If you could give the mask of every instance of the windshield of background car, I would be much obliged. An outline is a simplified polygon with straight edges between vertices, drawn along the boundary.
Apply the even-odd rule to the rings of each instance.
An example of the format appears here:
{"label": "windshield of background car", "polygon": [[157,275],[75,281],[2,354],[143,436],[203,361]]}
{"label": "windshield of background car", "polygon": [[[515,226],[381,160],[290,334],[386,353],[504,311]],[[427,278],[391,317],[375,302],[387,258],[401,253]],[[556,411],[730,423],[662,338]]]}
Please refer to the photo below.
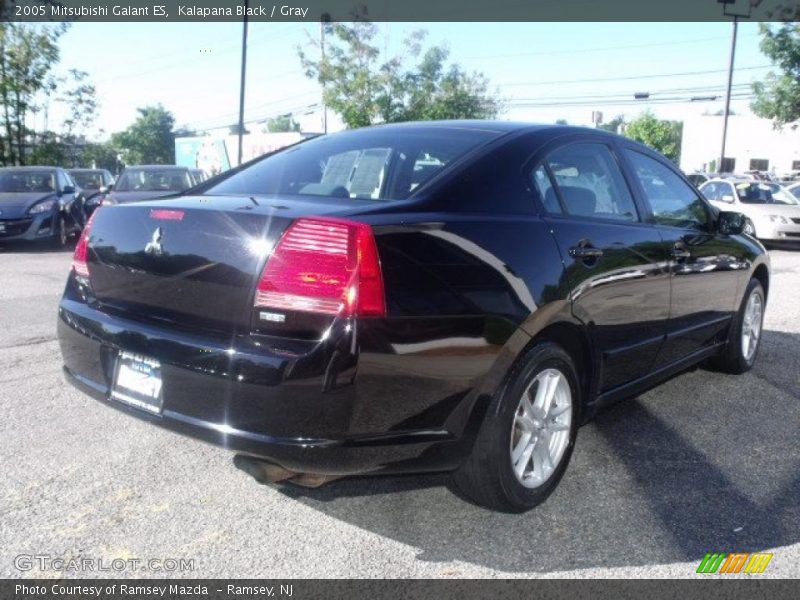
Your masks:
{"label": "windshield of background car", "polygon": [[170,191],[181,192],[193,186],[188,170],[166,169],[126,169],[120,177],[114,189],[119,192],[136,191]]}
{"label": "windshield of background car", "polygon": [[766,183],[754,182],[747,182],[734,185],[739,198],[742,203],[755,204],[789,204],[794,205],[798,203],[796,199],[790,194],[786,193],[779,185]]}
{"label": "windshield of background car", "polygon": [[236,194],[297,195],[309,195],[339,198],[359,198],[377,200],[395,200],[406,199],[418,188],[439,173],[455,160],[500,134],[487,130],[433,128],[423,131],[378,130],[362,130],[321,137],[293,146],[264,159],[222,181],[205,192],[210,195]]}
{"label": "windshield of background car", "polygon": [[103,178],[103,174],[100,172],[93,173],[89,172],[71,172],[70,175],[80,188],[89,189],[98,189],[105,185]]}
{"label": "windshield of background car", "polygon": [[0,172],[0,192],[11,193],[26,193],[37,192],[46,193],[55,191],[55,178],[53,173],[48,171],[9,171],[7,172]]}

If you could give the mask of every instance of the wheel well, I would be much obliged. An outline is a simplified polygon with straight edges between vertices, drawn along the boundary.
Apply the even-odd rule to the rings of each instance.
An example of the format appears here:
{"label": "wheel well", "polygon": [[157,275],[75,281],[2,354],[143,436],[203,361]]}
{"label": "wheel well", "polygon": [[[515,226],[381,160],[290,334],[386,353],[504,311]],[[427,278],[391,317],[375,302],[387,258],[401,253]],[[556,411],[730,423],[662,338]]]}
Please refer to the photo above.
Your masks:
{"label": "wheel well", "polygon": [[555,323],[543,329],[533,339],[533,344],[544,339],[560,345],[570,356],[573,360],[580,379],[581,390],[584,404],[590,401],[590,390],[592,385],[594,370],[589,337],[579,326],[568,323]]}
{"label": "wheel well", "polygon": [[764,290],[765,297],[768,297],[769,283],[769,273],[767,268],[764,264],[760,264],[755,270],[752,276],[757,279],[761,284]]}

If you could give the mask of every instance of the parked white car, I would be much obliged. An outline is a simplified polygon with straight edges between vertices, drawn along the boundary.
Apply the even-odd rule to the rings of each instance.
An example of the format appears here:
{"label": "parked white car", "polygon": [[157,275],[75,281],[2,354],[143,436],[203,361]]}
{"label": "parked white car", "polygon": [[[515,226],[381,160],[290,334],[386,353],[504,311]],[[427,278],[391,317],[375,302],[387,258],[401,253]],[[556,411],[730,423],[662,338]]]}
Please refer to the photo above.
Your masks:
{"label": "parked white car", "polygon": [[701,185],[699,189],[708,200],[720,210],[742,212],[747,218],[744,232],[766,242],[800,242],[800,201],[789,191],[777,183],[744,179],[715,179]]}
{"label": "parked white car", "polygon": [[800,201],[800,181],[795,183],[790,184],[792,185],[788,185],[786,189],[799,201]]}

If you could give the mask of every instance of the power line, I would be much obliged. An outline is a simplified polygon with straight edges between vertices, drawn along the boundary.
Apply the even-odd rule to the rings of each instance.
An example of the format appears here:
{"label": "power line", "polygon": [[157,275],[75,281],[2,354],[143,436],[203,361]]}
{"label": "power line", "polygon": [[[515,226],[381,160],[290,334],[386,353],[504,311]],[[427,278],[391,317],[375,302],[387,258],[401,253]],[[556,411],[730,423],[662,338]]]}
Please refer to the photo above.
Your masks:
{"label": "power line", "polygon": [[[613,99],[618,98],[623,100],[627,100],[634,96],[634,93],[628,92],[593,95],[586,95],[552,96],[548,96],[533,98],[511,98],[510,101],[569,100]],[[701,86],[699,87],[673,88],[650,91],[646,92],[651,97],[661,94],[695,93],[702,94],[711,94],[717,92],[724,92],[725,86]],[[733,85],[735,89],[750,88],[749,83]]]}
{"label": "power line", "polygon": [[[541,101],[523,101],[519,102],[509,101],[507,106],[516,108],[557,107],[603,106],[628,106],[637,105],[645,107],[654,104],[687,104],[696,102],[689,98],[681,97],[668,97],[648,100],[638,100],[634,99],[622,100],[592,100],[558,101],[554,102],[545,100]],[[746,92],[742,92],[737,94],[733,94],[732,98],[743,100],[752,99],[755,97],[752,93]]]}
{"label": "power line", "polygon": [[[570,55],[572,54],[602,52],[620,50],[670,46],[677,46],[683,44],[688,44],[720,40],[728,40],[730,36],[719,36],[710,38],[701,38],[685,40],[676,40],[652,43],[586,48],[582,48],[559,51],[545,51],[503,54],[469,56],[463,57],[464,59],[477,60],[537,56]],[[754,34],[746,37],[756,37]]]}
{"label": "power line", "polygon": [[[670,77],[700,75],[727,73],[727,69],[717,70],[692,71],[673,73],[667,73],[617,77],[602,78],[562,80],[518,82],[504,83],[494,84],[500,87],[533,86],[548,85],[556,85],[578,83],[589,83],[611,81],[625,81],[651,79]],[[737,67],[736,71],[754,70],[770,68],[774,65],[759,65],[761,66]]]}

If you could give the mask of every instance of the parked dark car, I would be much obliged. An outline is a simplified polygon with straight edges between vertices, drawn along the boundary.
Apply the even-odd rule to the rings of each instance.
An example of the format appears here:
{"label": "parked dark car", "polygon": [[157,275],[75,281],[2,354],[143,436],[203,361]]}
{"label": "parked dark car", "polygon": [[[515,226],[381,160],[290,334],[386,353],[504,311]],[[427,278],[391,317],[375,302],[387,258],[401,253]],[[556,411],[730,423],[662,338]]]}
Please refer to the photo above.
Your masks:
{"label": "parked dark car", "polygon": [[197,168],[189,170],[194,185],[198,185],[203,182],[209,179],[209,177],[205,170]]}
{"label": "parked dark car", "polygon": [[732,374],[749,370],[756,358],[770,279],[768,255],[757,241],[742,234],[743,215],[713,209],[670,161],[636,142],[594,129],[475,121],[389,125],[344,132],[309,140],[239,168],[180,198],[99,209],[78,246],[59,311],[58,330],[67,379],[86,393],[130,415],[238,451],[235,463],[262,481],[286,480],[309,486],[350,474],[453,471],[456,482],[476,503],[502,510],[522,511],[542,502],[566,470],[579,426],[607,404],[639,393],[708,358]]}
{"label": "parked dark car", "polygon": [[70,236],[79,234],[84,222],[82,193],[66,171],[59,167],[12,167],[0,168],[0,241],[47,241],[58,247],[66,246]]}
{"label": "parked dark car", "polygon": [[83,191],[84,201],[84,210],[86,217],[90,216],[93,211],[100,205],[108,192],[112,189],[114,180],[113,176],[108,170],[104,169],[77,168],[68,170],[69,174],[78,187]]}
{"label": "parked dark car", "polygon": [[104,204],[122,204],[178,194],[196,185],[188,168],[170,165],[143,165],[126,167],[120,175],[113,189],[104,200]]}

